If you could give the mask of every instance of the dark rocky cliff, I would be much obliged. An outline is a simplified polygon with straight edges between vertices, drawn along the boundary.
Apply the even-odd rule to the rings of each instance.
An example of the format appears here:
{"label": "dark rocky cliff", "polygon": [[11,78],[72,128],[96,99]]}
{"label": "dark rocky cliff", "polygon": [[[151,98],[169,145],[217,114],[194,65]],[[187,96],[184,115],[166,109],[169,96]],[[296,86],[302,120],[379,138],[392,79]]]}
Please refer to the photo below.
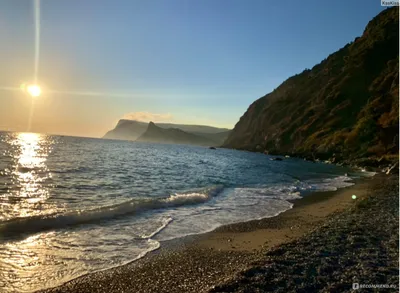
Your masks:
{"label": "dark rocky cliff", "polygon": [[336,160],[358,160],[368,158],[392,158],[398,156],[399,88],[399,11],[396,7],[386,9],[369,22],[362,36],[356,39],[328,57],[319,64],[288,79],[272,92],[254,102],[240,119],[224,144],[224,147],[279,154],[287,154],[325,159],[332,158]]}

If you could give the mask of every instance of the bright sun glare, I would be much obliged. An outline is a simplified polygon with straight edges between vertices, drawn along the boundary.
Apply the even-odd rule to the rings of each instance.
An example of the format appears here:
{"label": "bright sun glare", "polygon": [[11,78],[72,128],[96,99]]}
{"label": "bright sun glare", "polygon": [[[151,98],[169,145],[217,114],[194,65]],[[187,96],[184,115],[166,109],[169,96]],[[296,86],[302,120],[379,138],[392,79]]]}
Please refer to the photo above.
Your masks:
{"label": "bright sun glare", "polygon": [[40,86],[36,85],[30,85],[27,87],[27,91],[32,97],[36,97],[40,96],[41,92],[41,90]]}

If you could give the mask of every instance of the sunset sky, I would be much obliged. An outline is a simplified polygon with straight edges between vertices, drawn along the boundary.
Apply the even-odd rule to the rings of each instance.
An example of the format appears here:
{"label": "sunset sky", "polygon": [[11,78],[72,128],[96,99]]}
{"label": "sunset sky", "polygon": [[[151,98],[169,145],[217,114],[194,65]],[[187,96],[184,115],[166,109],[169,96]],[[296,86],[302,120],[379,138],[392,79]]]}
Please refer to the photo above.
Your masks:
{"label": "sunset sky", "polygon": [[[40,5],[40,50],[38,83],[42,88],[42,95],[35,99],[31,131],[83,136],[100,137],[122,117],[137,119],[193,124],[203,124],[232,128],[253,101],[271,91],[287,78],[313,66],[361,34],[369,20],[382,10],[380,0],[326,1],[213,0],[155,0],[151,1],[121,0],[41,0]],[[0,130],[26,131],[33,98],[19,90],[8,90],[32,81],[34,68],[34,33],[33,0],[0,0],[0,64]]]}

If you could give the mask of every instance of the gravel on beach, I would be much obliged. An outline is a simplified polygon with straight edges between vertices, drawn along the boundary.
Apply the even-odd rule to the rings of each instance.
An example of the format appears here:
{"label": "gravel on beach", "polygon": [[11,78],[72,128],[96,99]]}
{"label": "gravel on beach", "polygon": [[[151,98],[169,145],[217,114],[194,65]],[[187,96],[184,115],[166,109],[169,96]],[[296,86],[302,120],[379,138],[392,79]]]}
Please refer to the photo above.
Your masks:
{"label": "gravel on beach", "polygon": [[239,252],[221,252],[213,250],[201,249],[191,245],[187,247],[183,244],[179,248],[161,249],[161,251],[153,254],[148,257],[127,265],[86,275],[73,280],[58,287],[43,291],[46,292],[85,292],[89,293],[102,292],[108,293],[119,292],[131,292],[135,293],[158,292],[206,292],[216,283],[221,282],[223,276],[230,276],[246,268],[244,265],[255,259],[253,255]]}
{"label": "gravel on beach", "polygon": [[397,176],[384,178],[378,185],[372,186],[369,196],[350,209],[335,215],[308,235],[290,243],[283,244],[278,248],[271,251],[267,251],[261,259],[253,263],[251,268],[239,274],[224,284],[216,286],[209,292],[349,292],[353,291],[353,283],[365,285],[390,285],[395,287],[385,289],[371,288],[359,291],[398,292],[399,278],[399,180]]}

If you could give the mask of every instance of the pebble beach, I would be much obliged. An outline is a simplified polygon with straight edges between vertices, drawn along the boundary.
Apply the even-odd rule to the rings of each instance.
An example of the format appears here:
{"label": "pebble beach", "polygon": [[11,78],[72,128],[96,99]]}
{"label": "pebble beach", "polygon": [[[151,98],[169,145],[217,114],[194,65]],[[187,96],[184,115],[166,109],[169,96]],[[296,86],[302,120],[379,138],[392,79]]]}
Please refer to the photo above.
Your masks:
{"label": "pebble beach", "polygon": [[[266,292],[270,291],[279,292],[343,292],[352,290],[353,283],[392,286],[386,290],[397,292],[399,279],[398,262],[398,176],[378,174],[374,177],[360,180],[356,185],[334,192],[315,193],[294,202],[294,208],[275,217],[224,226],[205,234],[177,239],[163,243],[162,248],[135,262],[119,267],[86,275],[52,289],[45,290],[40,292]],[[352,198],[353,194],[357,194],[357,199]]]}

